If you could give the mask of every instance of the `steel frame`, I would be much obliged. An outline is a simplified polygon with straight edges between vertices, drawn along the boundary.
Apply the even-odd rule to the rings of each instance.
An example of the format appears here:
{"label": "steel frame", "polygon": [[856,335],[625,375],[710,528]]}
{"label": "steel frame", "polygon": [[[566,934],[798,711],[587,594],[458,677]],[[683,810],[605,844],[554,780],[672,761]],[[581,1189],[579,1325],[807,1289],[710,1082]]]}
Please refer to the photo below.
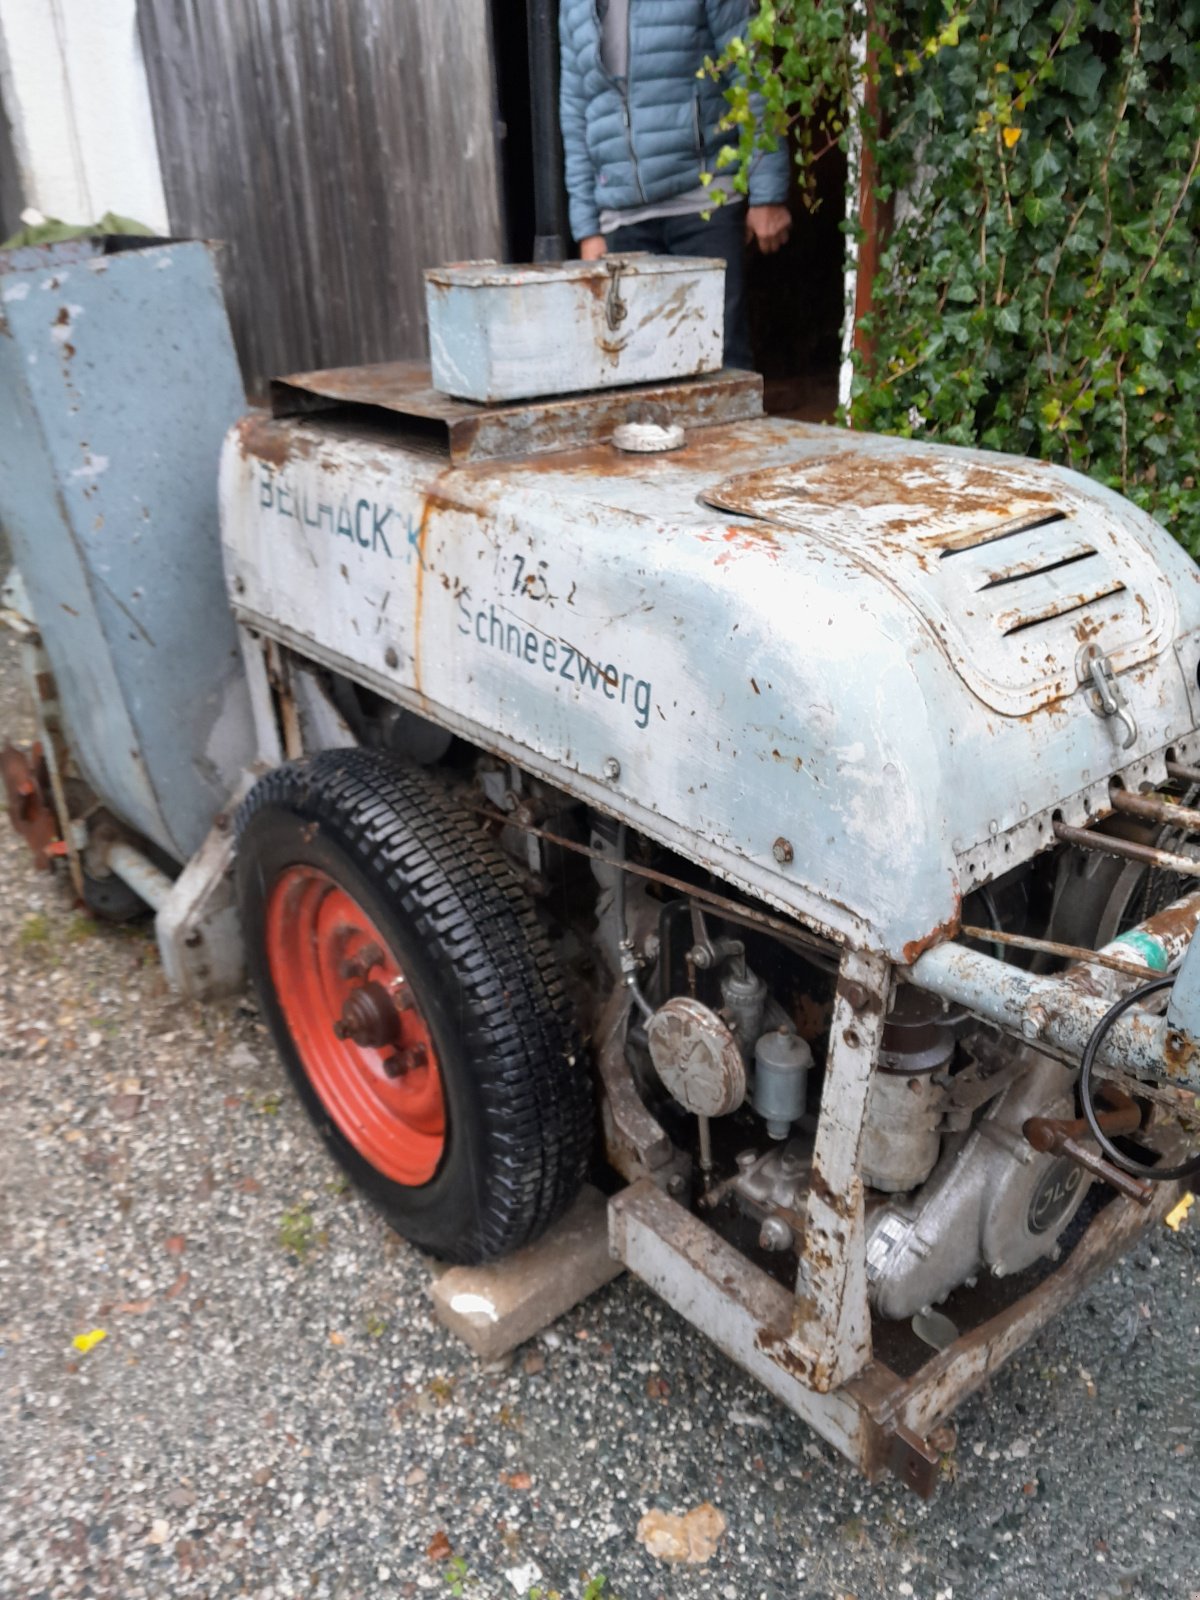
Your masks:
{"label": "steel frame", "polygon": [[[608,1203],[611,1254],[875,1483],[890,1473],[924,1498],[932,1496],[949,1466],[957,1435],[948,1420],[959,1405],[1178,1202],[1183,1184],[1157,1184],[1146,1207],[1116,1195],[1093,1220],[1069,1256],[1033,1290],[931,1357],[907,1379],[875,1356],[867,1284],[864,1196],[860,1159],[870,1091],[894,984],[913,973],[876,954],[844,948],[840,960],[808,1201],[808,1220],[793,1293],[763,1271],[679,1201],[689,1187],[691,1160],[675,1146],[638,1094],[624,1056],[632,999],[627,987],[615,985],[593,1026],[600,1091],[607,1160],[627,1184]],[[239,627],[261,753],[271,765],[307,749],[295,701],[309,652],[264,636],[244,623]],[[1169,909],[1154,926],[1171,958],[1196,914],[1188,901],[1186,925]],[[1073,980],[1084,998],[1092,982],[1083,975]]]}
{"label": "steel frame", "polygon": [[[874,1356],[868,1300],[862,1182],[859,1163],[871,1076],[876,1066],[894,969],[881,958],[848,950],[841,961],[817,1133],[805,1239],[794,1296],[665,1192],[666,1158],[610,1201],[610,1240],[614,1254],[655,1292],[875,1482],[889,1471],[926,1499],[935,1491],[956,1438],[947,1421],[956,1407],[1127,1249],[1142,1231],[1158,1224],[1182,1194],[1182,1184],[1158,1184],[1147,1207],[1116,1196],[1098,1213],[1068,1258],[1033,1290],[929,1359],[911,1378],[902,1378]],[[608,1100],[614,1032],[624,1037],[611,1015],[607,1018],[606,1127],[623,1124],[629,1110],[614,1113]]]}

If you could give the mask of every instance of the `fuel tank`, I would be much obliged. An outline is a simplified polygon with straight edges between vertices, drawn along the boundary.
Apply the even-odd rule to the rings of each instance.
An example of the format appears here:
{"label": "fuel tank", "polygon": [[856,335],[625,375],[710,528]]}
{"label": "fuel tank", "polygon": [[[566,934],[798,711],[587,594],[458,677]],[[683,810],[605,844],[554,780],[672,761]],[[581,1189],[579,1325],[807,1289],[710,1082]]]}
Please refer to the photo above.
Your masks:
{"label": "fuel tank", "polygon": [[[852,944],[907,963],[955,928],[966,892],[1051,843],[1054,817],[1078,824],[1108,810],[1108,780],[1119,773],[1131,786],[1164,778],[1167,749],[1186,761],[1200,753],[1200,572],[1166,532],[1129,502],[1075,473],[1033,461],[761,417],[757,382],[742,376],[488,410],[438,397],[419,367],[399,364],[291,379],[278,390],[281,416],[248,416],[226,438],[221,475],[222,538],[231,602],[242,621],[603,809],[753,894]],[[611,438],[617,422],[651,418],[683,427],[683,447],[659,454],[626,453]],[[1106,714],[1093,669],[1105,676],[1121,714]]]}

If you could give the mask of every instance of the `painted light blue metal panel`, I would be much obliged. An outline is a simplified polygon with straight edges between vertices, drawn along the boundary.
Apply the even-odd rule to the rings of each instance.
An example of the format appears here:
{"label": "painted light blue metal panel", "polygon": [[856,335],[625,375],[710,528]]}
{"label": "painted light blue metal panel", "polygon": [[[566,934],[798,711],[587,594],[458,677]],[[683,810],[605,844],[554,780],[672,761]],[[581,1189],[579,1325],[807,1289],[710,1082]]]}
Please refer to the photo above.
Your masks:
{"label": "painted light blue metal panel", "polygon": [[[963,893],[1052,843],[1054,812],[1079,823],[1108,809],[1108,776],[1161,780],[1165,750],[1196,751],[1196,721],[1175,645],[1200,627],[1200,575],[1165,532],[1134,507],[1073,474],[1033,463],[765,419],[697,430],[684,450],[633,458],[606,444],[529,459],[458,467],[336,424],[247,422],[232,434],[221,468],[223,537],[235,604],[256,625],[599,806],[753,893],[861,945],[909,962],[956,923]],[[952,615],[973,605],[955,572],[961,553],[1010,524],[1052,515],[1068,550],[1083,540],[1125,586],[1118,595],[1012,631],[989,593],[980,618]],[[1097,714],[1075,674],[1075,652],[1086,639],[1104,649],[1110,640],[1139,736],[1125,751],[1121,726]],[[752,473],[778,492],[741,515],[715,507]],[[1031,610],[1040,611],[1051,587],[1034,572]],[[918,497],[921,515],[883,514]],[[1021,573],[1009,573],[1012,605],[1021,604]]]}
{"label": "painted light blue metal panel", "polygon": [[99,244],[0,255],[0,512],[56,677],[71,747],[88,782],[116,814],[179,861],[195,851],[252,753],[251,727],[236,638],[220,575],[215,479],[222,435],[246,405],[210,248],[200,243],[138,245],[119,249]]}

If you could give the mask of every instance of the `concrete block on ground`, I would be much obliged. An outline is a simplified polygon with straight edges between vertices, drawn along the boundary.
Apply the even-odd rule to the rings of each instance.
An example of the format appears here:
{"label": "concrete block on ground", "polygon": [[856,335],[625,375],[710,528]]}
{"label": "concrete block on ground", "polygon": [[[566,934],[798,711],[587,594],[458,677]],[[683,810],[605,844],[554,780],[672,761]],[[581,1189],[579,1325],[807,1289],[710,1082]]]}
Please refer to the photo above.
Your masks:
{"label": "concrete block on ground", "polygon": [[606,1198],[594,1187],[585,1185],[574,1205],[540,1240],[502,1261],[482,1266],[449,1268],[430,1285],[430,1293],[439,1320],[484,1360],[495,1360],[537,1334],[624,1270],[609,1254]]}

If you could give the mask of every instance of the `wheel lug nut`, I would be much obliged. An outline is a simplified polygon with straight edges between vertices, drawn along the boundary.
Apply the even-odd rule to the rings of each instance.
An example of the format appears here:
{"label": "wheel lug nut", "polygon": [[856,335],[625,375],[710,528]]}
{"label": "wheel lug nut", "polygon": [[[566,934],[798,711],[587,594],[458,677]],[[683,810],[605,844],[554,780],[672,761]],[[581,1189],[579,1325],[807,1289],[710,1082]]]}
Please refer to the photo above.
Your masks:
{"label": "wheel lug nut", "polygon": [[357,977],[366,978],[372,970],[383,962],[384,956],[378,945],[371,943],[364,946],[353,957],[341,963],[340,974],[345,982]]}
{"label": "wheel lug nut", "polygon": [[428,1062],[428,1050],[422,1043],[403,1048],[384,1061],[384,1069],[389,1077],[398,1077],[426,1066]]}

